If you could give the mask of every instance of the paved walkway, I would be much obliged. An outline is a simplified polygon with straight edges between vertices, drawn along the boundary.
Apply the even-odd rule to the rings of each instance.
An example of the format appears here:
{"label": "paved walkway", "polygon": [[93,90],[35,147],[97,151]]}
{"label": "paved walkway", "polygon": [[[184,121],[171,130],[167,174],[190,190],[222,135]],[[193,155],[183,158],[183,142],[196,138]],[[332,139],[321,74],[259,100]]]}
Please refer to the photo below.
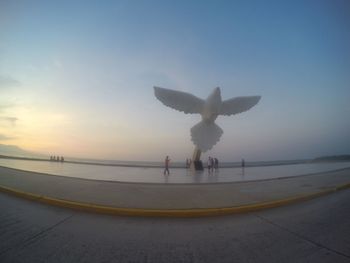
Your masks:
{"label": "paved walkway", "polygon": [[148,263],[152,262],[163,263],[254,263],[258,262],[279,263],[350,263],[350,190],[344,190],[305,202],[278,208],[237,215],[229,215],[217,217],[185,218],[133,217],[109,216],[91,213],[86,213],[44,205],[0,193],[0,263],[72,263],[115,262],[122,263],[139,262]]}
{"label": "paved walkway", "polygon": [[282,200],[288,200],[301,199],[306,196],[315,196],[319,194],[326,193],[350,186],[350,168],[325,173],[280,179],[249,182],[209,184],[160,184],[126,183],[79,179],[22,171],[4,167],[0,167],[0,186],[2,190],[10,189],[33,194],[40,197],[71,201],[80,203],[117,208],[174,210],[179,209],[198,209],[229,208],[278,202]]}

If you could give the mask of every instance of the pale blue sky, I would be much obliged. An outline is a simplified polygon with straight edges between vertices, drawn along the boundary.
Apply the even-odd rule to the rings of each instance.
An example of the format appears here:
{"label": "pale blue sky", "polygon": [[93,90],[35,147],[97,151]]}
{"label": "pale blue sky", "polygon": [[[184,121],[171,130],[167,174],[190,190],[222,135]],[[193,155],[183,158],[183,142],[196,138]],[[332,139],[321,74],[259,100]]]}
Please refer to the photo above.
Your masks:
{"label": "pale blue sky", "polygon": [[208,154],[216,156],[225,161],[234,161],[243,158],[250,160],[264,160],[306,158],[322,155],[350,153],[350,86],[350,1],[321,1],[73,1],[1,1],[0,9],[0,143],[17,145],[25,149],[45,153],[71,156],[128,160],[158,160],[168,153],[174,160],[182,160],[191,155],[193,149],[189,129],[201,119],[197,115],[190,116],[164,107],[153,95],[153,85],[187,91],[204,98],[217,86],[221,87],[223,100],[234,96],[261,95],[263,99],[251,111],[232,117],[219,117],[217,123],[225,130],[221,140]]}

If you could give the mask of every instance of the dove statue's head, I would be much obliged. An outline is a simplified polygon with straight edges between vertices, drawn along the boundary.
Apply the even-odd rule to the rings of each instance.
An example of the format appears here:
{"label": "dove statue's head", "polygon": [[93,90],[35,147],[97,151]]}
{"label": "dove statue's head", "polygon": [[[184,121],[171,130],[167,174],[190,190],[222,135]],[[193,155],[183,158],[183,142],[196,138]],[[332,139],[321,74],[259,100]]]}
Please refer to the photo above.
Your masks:
{"label": "dove statue's head", "polygon": [[220,87],[216,87],[213,92],[213,94],[220,95],[221,97],[221,92]]}
{"label": "dove statue's head", "polygon": [[207,103],[210,105],[213,105],[216,109],[221,103],[221,92],[219,87],[216,87],[208,97],[207,99]]}

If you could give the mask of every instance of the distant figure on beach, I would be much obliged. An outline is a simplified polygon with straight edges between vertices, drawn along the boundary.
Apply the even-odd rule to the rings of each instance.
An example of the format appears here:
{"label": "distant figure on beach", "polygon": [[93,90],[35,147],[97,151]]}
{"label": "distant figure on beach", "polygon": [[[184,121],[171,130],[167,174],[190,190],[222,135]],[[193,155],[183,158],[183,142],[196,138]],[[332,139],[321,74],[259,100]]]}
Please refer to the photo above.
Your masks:
{"label": "distant figure on beach", "polygon": [[216,171],[219,167],[219,162],[217,158],[214,158],[214,165]]}
{"label": "distant figure on beach", "polygon": [[64,157],[62,155],[60,161],[63,162],[64,162]]}
{"label": "distant figure on beach", "polygon": [[189,168],[190,166],[190,161],[187,157],[186,162],[186,168]]}
{"label": "distant figure on beach", "polygon": [[165,163],[164,176],[167,172],[168,176],[170,174],[169,170],[169,166],[170,160],[169,156],[166,156],[165,161]]}
{"label": "distant figure on beach", "polygon": [[208,172],[210,172],[212,167],[212,159],[209,155],[207,164],[208,170]]}
{"label": "distant figure on beach", "polygon": [[211,157],[211,166],[210,164],[211,168],[212,173],[215,167],[215,162],[214,157]]}
{"label": "distant figure on beach", "polygon": [[245,166],[245,161],[246,160],[242,159],[241,164],[242,168],[246,167]]}

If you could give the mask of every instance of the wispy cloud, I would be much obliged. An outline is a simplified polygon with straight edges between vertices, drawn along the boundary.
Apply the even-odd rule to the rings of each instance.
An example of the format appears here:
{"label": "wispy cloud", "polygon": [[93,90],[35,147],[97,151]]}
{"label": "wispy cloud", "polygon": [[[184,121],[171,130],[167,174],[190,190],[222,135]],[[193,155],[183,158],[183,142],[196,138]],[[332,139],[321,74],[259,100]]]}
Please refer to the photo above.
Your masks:
{"label": "wispy cloud", "polygon": [[20,86],[21,84],[21,82],[15,79],[8,75],[0,75],[0,89],[8,88],[13,87]]}
{"label": "wispy cloud", "polygon": [[15,126],[16,123],[18,119],[17,117],[13,117],[3,116],[5,117],[0,116],[0,123],[4,123],[9,124],[13,126]]}
{"label": "wispy cloud", "polygon": [[4,103],[4,104],[0,102],[0,113],[5,110],[14,106],[13,104],[9,103]]}
{"label": "wispy cloud", "polygon": [[0,141],[10,140],[15,138],[16,137],[12,137],[2,134],[0,134]]}

